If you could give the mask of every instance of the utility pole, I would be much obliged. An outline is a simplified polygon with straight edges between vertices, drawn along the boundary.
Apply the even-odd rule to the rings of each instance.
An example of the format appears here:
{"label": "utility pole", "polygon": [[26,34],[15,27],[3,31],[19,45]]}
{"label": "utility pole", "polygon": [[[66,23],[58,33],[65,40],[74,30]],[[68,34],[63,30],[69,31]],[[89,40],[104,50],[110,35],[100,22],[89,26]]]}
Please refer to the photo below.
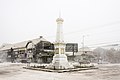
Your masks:
{"label": "utility pole", "polygon": [[74,43],[73,46],[73,58],[74,56],[74,51],[75,53],[74,47]]}
{"label": "utility pole", "polygon": [[84,38],[85,36],[83,34],[83,39],[82,43],[83,53],[84,55]]}
{"label": "utility pole", "polygon": [[83,36],[82,39],[83,37],[82,43],[83,53],[84,55],[84,51],[85,43],[85,37],[90,35],[83,35]]}

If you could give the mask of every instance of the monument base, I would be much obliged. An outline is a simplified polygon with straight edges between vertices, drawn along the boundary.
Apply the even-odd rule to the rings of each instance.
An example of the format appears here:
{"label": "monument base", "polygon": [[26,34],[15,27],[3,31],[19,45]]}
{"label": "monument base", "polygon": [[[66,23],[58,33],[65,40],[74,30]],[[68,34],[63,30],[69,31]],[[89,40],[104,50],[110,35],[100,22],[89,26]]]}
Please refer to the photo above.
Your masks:
{"label": "monument base", "polygon": [[47,67],[47,68],[54,69],[67,69],[74,68],[74,66],[68,62],[67,57],[65,54],[56,54],[53,56],[53,60],[52,63],[48,66]]}

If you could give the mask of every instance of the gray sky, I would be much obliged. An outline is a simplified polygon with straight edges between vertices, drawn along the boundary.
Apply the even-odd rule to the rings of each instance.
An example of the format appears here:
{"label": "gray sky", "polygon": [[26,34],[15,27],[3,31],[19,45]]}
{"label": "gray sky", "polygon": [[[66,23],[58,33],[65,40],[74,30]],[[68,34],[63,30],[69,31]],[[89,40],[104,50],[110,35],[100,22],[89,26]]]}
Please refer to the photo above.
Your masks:
{"label": "gray sky", "polygon": [[59,15],[59,10],[61,10],[61,14],[64,21],[63,25],[64,37],[65,42],[77,42],[81,47],[82,37],[84,34],[85,36],[85,44],[88,45],[101,43],[116,42],[120,41],[120,0],[0,0],[0,46],[4,43],[15,43],[31,39],[37,38],[42,35],[42,36],[48,40],[53,42],[55,41],[56,29],[57,29],[56,20]]}

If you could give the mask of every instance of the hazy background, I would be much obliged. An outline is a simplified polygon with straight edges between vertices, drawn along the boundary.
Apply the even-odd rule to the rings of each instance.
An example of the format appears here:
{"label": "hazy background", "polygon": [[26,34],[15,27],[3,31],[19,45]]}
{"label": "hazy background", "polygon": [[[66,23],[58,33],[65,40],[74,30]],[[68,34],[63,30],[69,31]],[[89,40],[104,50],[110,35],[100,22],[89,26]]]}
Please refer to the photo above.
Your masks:
{"label": "hazy background", "polygon": [[59,15],[59,11],[61,10],[61,15],[64,20],[63,26],[64,36],[65,42],[73,42],[78,43],[81,48],[82,36],[85,35],[85,44],[88,45],[103,43],[120,43],[120,0],[0,0],[0,46],[4,43],[15,43],[23,41],[32,39],[37,38],[40,36],[42,36],[48,40],[53,42],[55,41],[56,29],[57,29],[56,20]]}

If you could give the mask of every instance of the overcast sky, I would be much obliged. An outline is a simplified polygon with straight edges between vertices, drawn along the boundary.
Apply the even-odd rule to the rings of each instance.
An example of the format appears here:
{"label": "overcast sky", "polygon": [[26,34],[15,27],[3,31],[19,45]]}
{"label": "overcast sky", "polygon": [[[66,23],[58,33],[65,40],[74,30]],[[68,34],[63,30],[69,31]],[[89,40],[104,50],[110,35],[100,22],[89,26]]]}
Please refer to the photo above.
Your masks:
{"label": "overcast sky", "polygon": [[57,28],[56,19],[57,19],[59,15],[59,11],[61,11],[61,16],[64,20],[63,24],[64,38],[65,42],[73,42],[78,43],[80,47],[81,46],[82,38],[83,35],[85,35],[85,44],[87,45],[103,43],[108,43],[110,42],[115,43],[119,41],[120,41],[120,0],[0,0],[0,46],[4,43],[15,43],[32,39],[37,38],[40,36],[42,36],[46,39],[53,42],[55,41],[56,30]]}

